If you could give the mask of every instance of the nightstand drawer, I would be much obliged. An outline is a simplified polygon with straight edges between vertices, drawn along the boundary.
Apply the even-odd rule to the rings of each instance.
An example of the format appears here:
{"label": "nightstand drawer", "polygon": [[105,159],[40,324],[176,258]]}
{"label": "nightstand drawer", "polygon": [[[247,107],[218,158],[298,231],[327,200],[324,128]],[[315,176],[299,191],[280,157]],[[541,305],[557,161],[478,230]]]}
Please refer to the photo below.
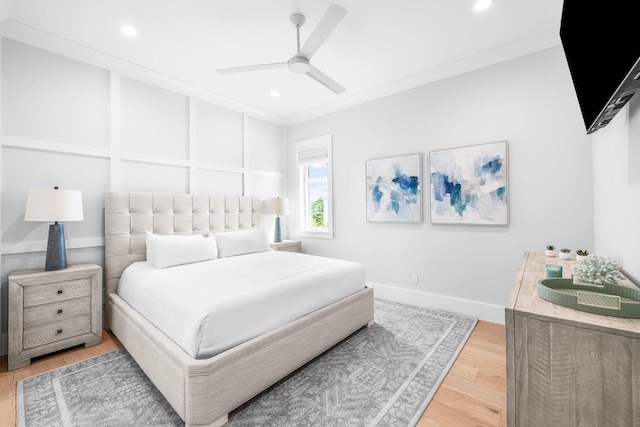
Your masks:
{"label": "nightstand drawer", "polygon": [[31,328],[43,325],[47,325],[56,322],[80,316],[85,316],[90,314],[91,306],[91,299],[90,296],[57,302],[29,307],[24,310],[24,328]]}
{"label": "nightstand drawer", "polygon": [[41,346],[68,338],[91,333],[91,317],[87,315],[66,320],[24,330],[24,348],[28,349]]}
{"label": "nightstand drawer", "polygon": [[301,252],[301,241],[293,240],[286,240],[281,242],[274,242],[270,244],[272,249],[278,251],[297,252]]}
{"label": "nightstand drawer", "polygon": [[82,279],[71,280],[62,282],[46,284],[34,286],[26,286],[24,289],[24,306],[25,308],[48,303],[72,299],[91,295],[91,285],[92,283],[90,278],[80,278]]}
{"label": "nightstand drawer", "polygon": [[296,245],[294,245],[282,247],[277,250],[281,251],[296,252],[300,252],[300,245],[298,244]]}

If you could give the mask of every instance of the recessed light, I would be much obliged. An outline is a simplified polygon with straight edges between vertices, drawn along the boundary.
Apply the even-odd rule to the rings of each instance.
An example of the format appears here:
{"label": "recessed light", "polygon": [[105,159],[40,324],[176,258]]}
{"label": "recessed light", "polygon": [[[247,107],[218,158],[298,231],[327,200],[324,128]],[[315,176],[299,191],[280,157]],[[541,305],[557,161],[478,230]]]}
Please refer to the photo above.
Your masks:
{"label": "recessed light", "polygon": [[280,96],[280,92],[279,91],[274,89],[274,90],[271,91],[270,94],[271,97],[278,97]]}
{"label": "recessed light", "polygon": [[491,6],[492,4],[492,0],[477,0],[475,4],[474,5],[474,10],[478,12],[481,11],[485,10]]}
{"label": "recessed light", "polygon": [[136,28],[128,24],[125,24],[120,27],[120,31],[125,35],[129,37],[135,37],[139,34],[138,33]]}

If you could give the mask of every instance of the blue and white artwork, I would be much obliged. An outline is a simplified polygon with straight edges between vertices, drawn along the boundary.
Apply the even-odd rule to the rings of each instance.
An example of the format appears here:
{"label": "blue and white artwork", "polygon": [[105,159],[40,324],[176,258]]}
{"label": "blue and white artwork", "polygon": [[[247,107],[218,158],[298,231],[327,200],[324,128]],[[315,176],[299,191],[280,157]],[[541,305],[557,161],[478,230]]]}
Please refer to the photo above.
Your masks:
{"label": "blue and white artwork", "polygon": [[507,162],[507,141],[498,142],[430,152],[430,174],[431,184],[430,219],[432,224],[463,224],[508,225]]}
{"label": "blue and white artwork", "polygon": [[420,153],[408,155],[366,161],[366,213],[367,221],[379,221],[420,223],[422,219],[422,173],[422,156]]}

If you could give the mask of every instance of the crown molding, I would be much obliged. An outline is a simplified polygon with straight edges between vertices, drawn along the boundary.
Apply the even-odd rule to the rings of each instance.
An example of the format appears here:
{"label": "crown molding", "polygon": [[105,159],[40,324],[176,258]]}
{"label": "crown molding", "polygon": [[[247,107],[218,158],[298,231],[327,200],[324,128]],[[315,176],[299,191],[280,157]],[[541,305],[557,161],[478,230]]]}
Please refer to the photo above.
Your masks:
{"label": "crown molding", "polygon": [[441,66],[430,69],[418,74],[386,84],[370,90],[354,94],[316,108],[285,117],[262,110],[233,99],[219,95],[199,86],[141,66],[103,52],[34,28],[11,19],[0,22],[0,35],[95,66],[103,68],[205,101],[235,111],[285,127],[292,126],[364,103],[402,92],[431,83],[536,52],[561,45],[560,35],[552,30],[519,41]]}
{"label": "crown molding", "polygon": [[136,79],[207,102],[261,119],[281,126],[285,124],[285,118],[281,116],[259,109],[233,99],[216,94],[204,88],[117,57],[104,52],[29,26],[10,19],[0,22],[0,33],[3,37],[11,39],[94,66],[112,71],[128,77]]}
{"label": "crown molding", "polygon": [[434,82],[465,73],[546,49],[555,47],[561,44],[559,34],[549,31],[526,39],[517,43],[513,43],[441,66],[430,69],[418,74],[380,86],[374,89],[356,94],[308,111],[286,117],[285,126],[292,126],[345,109],[361,104],[395,94]]}

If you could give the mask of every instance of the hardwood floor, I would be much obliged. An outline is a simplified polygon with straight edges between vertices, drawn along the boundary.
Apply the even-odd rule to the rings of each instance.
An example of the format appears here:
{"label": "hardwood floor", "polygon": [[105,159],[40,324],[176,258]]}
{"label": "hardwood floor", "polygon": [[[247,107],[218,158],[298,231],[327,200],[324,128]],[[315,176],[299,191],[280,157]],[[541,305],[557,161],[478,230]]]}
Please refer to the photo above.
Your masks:
{"label": "hardwood floor", "polygon": [[416,427],[464,427],[479,426],[488,427],[493,426],[506,427],[506,359],[505,326],[494,323],[479,321],[453,366],[441,384],[436,394]]}
{"label": "hardwood floor", "polygon": [[[455,427],[459,426],[506,427],[506,364],[504,326],[483,321],[479,321],[462,351],[417,425],[417,427]],[[121,347],[121,343],[110,332],[104,331],[101,344],[90,348],[77,347],[35,359],[30,366],[12,371],[7,371],[7,356],[0,357],[0,427],[16,426],[16,398],[17,382],[24,378]]]}

